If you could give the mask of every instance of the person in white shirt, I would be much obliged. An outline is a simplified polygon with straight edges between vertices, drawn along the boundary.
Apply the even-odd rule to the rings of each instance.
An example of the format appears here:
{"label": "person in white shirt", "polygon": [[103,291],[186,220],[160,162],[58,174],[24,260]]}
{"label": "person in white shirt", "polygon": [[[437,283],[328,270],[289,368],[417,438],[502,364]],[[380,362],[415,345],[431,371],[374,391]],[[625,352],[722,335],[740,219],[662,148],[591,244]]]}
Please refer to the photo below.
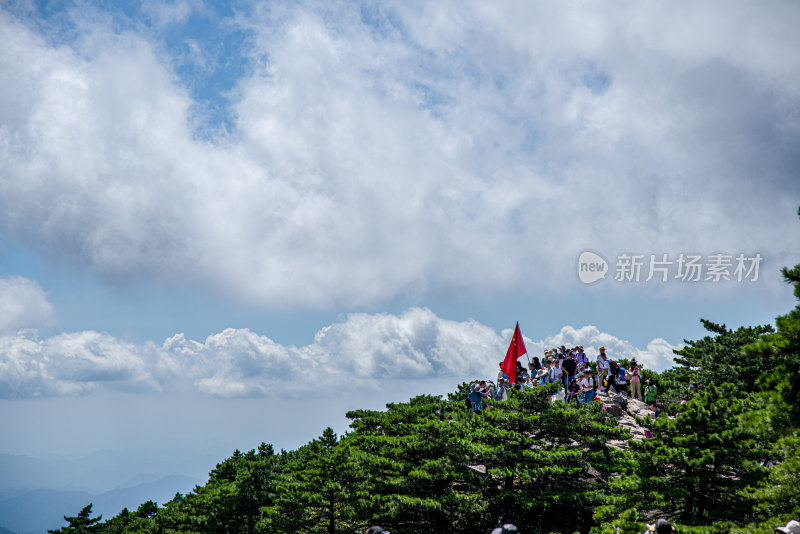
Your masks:
{"label": "person in white shirt", "polygon": [[584,378],[580,381],[581,390],[584,396],[584,406],[587,403],[592,401],[594,397],[594,383],[591,377],[591,371],[587,369],[584,372]]}
{"label": "person in white shirt", "polygon": [[[551,372],[552,366],[552,361],[549,357],[545,362],[544,368],[541,371],[542,373],[540,377],[540,384],[543,385],[550,383],[552,374]],[[537,377],[539,374],[537,372]]]}
{"label": "person in white shirt", "polygon": [[563,370],[561,367],[561,360],[557,359],[553,362],[553,367],[551,368],[552,374],[552,380],[553,382],[557,381],[561,382],[563,375]]}
{"label": "person in white shirt", "polygon": [[508,397],[508,393],[509,383],[505,380],[501,380],[498,385],[497,389],[495,393],[495,399],[499,401],[506,401]]}
{"label": "person in white shirt", "polygon": [[523,387],[532,388],[537,386],[538,382],[535,377],[531,376],[527,376],[523,384]]}

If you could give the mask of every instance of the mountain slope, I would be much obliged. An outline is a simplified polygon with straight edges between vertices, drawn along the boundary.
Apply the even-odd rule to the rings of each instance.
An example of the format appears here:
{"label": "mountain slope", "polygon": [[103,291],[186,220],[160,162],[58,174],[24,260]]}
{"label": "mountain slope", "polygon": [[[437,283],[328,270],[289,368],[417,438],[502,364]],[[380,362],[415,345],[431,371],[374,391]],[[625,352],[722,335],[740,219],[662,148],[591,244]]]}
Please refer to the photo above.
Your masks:
{"label": "mountain slope", "polygon": [[104,519],[109,519],[117,514],[125,507],[132,511],[147,500],[153,500],[161,504],[173,498],[176,492],[186,493],[201,481],[192,478],[178,475],[171,475],[157,480],[130,487],[117,489],[94,495],[83,491],[62,491],[46,489],[33,490],[0,502],[0,524],[6,528],[21,534],[44,534],[47,529],[56,529],[66,524],[63,518],[66,515],[74,516],[82,508],[91,502],[93,506],[92,518],[102,514]]}

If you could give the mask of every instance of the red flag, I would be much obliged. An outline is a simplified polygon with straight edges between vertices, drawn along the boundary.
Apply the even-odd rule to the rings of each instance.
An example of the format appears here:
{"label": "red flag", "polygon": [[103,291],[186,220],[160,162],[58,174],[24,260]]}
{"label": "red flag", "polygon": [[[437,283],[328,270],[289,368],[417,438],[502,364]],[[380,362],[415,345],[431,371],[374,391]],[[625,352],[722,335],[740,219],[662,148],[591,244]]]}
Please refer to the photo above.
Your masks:
{"label": "red flag", "polygon": [[519,357],[527,352],[520,332],[518,321],[509,347],[502,365],[502,371],[508,375],[510,383],[514,384],[516,377],[516,364]]}

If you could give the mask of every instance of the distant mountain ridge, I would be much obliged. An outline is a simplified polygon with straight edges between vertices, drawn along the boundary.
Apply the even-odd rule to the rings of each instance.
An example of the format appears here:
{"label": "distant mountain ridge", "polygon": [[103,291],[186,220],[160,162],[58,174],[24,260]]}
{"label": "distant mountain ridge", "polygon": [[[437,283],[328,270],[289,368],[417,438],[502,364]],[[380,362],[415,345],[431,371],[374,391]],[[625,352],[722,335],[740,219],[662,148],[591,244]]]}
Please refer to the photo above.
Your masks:
{"label": "distant mountain ridge", "polygon": [[49,529],[56,529],[66,524],[63,518],[66,515],[76,515],[79,510],[91,502],[93,506],[93,517],[102,514],[103,519],[109,519],[116,515],[125,507],[133,511],[142,503],[150,499],[162,504],[172,499],[176,492],[187,493],[202,481],[198,479],[179,475],[170,475],[156,480],[95,494],[82,491],[68,491],[48,489],[35,489],[5,500],[0,501],[0,534],[8,534],[7,529],[13,534],[43,534]]}
{"label": "distant mountain ridge", "polygon": [[128,481],[132,481],[131,485],[137,485],[149,480],[135,478],[149,475],[151,481],[170,475],[179,475],[204,480],[210,470],[217,462],[220,455],[189,455],[179,450],[153,450],[131,449],[122,451],[102,451],[77,459],[68,459],[51,457],[39,458],[23,455],[0,454],[0,500],[4,500],[34,489],[48,489],[72,491],[83,491],[93,494],[97,494],[121,487]]}

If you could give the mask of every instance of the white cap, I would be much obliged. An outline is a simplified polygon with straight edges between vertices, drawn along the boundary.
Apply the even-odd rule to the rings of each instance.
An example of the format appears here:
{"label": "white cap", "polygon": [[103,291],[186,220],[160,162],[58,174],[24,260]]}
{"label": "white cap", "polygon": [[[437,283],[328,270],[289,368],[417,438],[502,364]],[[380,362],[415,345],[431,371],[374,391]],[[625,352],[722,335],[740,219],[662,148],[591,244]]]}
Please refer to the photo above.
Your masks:
{"label": "white cap", "polygon": [[800,534],[800,523],[795,520],[790,520],[785,527],[778,527],[774,530],[787,534]]}

